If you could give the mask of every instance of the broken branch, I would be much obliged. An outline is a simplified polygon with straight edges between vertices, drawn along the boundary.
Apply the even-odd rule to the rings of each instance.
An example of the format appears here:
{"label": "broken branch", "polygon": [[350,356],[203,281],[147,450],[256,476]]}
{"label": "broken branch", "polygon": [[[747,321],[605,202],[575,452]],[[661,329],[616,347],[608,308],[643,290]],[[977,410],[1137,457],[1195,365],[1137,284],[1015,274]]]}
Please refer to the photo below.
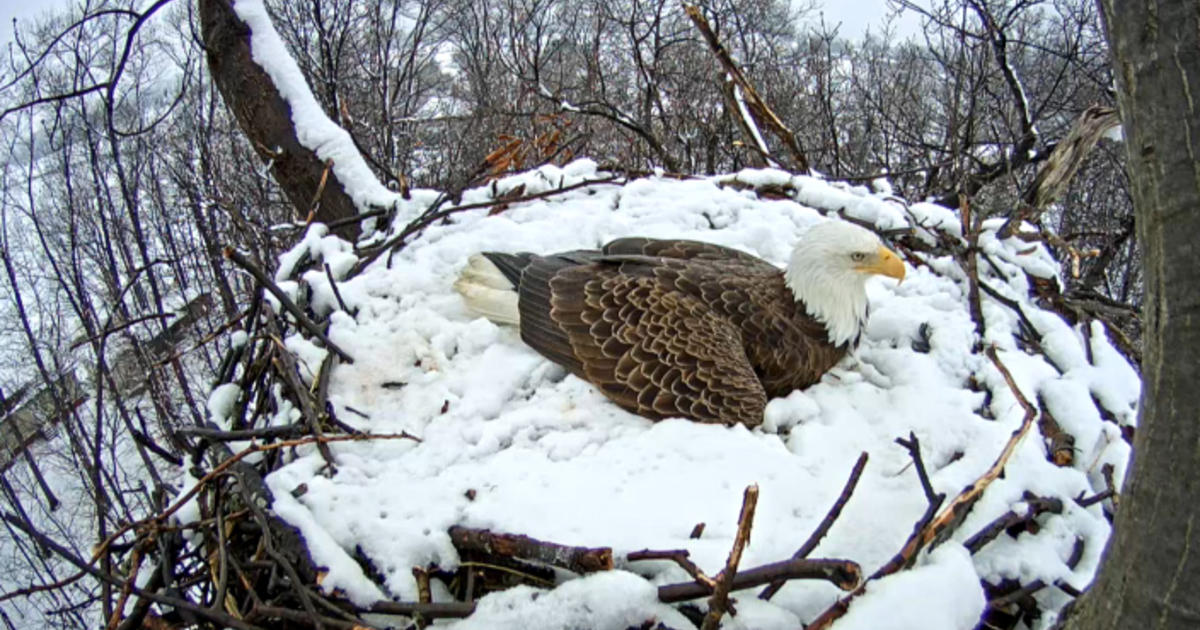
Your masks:
{"label": "broken branch", "polygon": [[708,603],[709,609],[701,626],[701,630],[716,630],[722,616],[731,609],[728,595],[745,547],[749,542],[759,491],[757,484],[753,484],[745,488],[738,526],[733,545],[724,568],[716,577],[717,584]]}
{"label": "broken branch", "polygon": [[610,570],[613,566],[612,551],[610,547],[594,548],[571,546],[539,540],[523,535],[495,533],[485,529],[475,529],[457,526],[448,529],[452,544],[461,552],[467,551],[508,558],[517,558],[536,561],[578,573],[587,573]]}

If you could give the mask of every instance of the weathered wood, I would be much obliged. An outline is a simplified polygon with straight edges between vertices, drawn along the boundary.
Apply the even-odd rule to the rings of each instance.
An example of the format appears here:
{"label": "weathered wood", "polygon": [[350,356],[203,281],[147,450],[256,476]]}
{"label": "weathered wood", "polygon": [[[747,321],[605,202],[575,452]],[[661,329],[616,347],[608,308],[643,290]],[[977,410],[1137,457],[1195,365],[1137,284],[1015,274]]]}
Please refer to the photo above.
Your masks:
{"label": "weathered wood", "polygon": [[[311,211],[315,221],[326,223],[355,216],[359,211],[334,173],[329,172],[329,181],[322,185],[327,175],[327,164],[311,150],[300,143],[293,125],[291,108],[263,68],[253,60],[248,26],[237,16],[228,0],[198,0],[198,15],[210,73],[226,104],[257,154],[271,165],[271,172],[300,217],[307,217]],[[359,234],[358,221],[340,223],[333,231],[344,238],[352,239]]]}
{"label": "weathered wood", "polygon": [[571,546],[548,542],[522,535],[498,533],[487,530],[454,526],[448,529],[452,544],[459,550],[511,558],[518,558],[540,562],[579,573],[587,573],[613,569],[612,549],[607,547],[594,548]]}
{"label": "weathered wood", "polygon": [[[735,591],[762,585],[778,580],[805,579],[818,579],[828,581],[843,590],[850,590],[859,585],[862,576],[860,566],[851,561],[832,559],[791,559],[762,566],[739,572],[733,578],[730,590]],[[712,590],[702,584],[693,581],[659,586],[658,597],[661,602],[672,603],[709,596]]]}

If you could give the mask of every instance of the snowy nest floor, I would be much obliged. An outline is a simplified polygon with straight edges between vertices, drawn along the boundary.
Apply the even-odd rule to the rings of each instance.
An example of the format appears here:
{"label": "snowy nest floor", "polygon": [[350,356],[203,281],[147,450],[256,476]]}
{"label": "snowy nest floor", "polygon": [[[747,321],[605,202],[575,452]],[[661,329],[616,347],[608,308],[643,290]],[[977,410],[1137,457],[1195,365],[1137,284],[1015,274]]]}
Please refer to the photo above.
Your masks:
{"label": "snowy nest floor", "polygon": [[[912,237],[927,244],[963,242],[959,218],[947,209],[779,172],[750,170],[733,176],[683,181],[654,177],[589,186],[502,208],[465,211],[426,230],[400,251],[347,278],[356,260],[349,245],[314,227],[280,265],[277,281],[331,321],[328,336],[355,359],[332,371],[328,397],[339,421],[370,434],[410,433],[421,439],[330,443],[335,470],[309,445],[268,478],[276,514],[299,529],[323,577],[321,586],[364,606],[380,600],[417,600],[413,567],[455,570],[461,561],[447,531],[457,525],[572,545],[612,548],[615,570],[581,576],[559,571],[557,588],[519,586],[481,598],[470,618],[437,622],[453,628],[561,628],[694,627],[676,607],[658,602],[656,587],[692,579],[672,561],[626,561],[627,553],[644,549],[684,549],[708,576],[722,570],[733,543],[745,487],[758,484],[757,515],[740,566],[748,568],[788,559],[816,528],[839,496],[860,453],[870,454],[860,481],[840,516],[810,557],[853,560],[869,575],[898,553],[929,505],[910,453],[894,440],[916,435],[933,490],[952,499],[991,467],[1026,413],[984,348],[992,346],[1024,396],[1075,440],[1070,464],[1055,465],[1037,425],[1019,443],[1004,467],[946,542],[918,555],[912,568],[869,583],[833,628],[976,628],[987,604],[984,585],[1043,583],[1083,589],[1090,581],[1110,530],[1105,501],[1082,507],[1075,500],[1105,491],[1107,468],[1119,486],[1130,451],[1120,428],[1135,421],[1140,379],[1097,323],[1073,326],[1031,301],[1030,277],[1055,279],[1059,267],[1042,246],[1015,238],[999,241],[990,222],[979,236],[981,282],[1006,300],[982,296],[983,340],[969,314],[967,276],[953,256],[911,253],[908,278],[901,284],[879,279],[869,284],[870,320],[858,349],[813,387],[771,402],[761,428],[710,426],[677,419],[655,423],[625,412],[521,343],[515,332],[469,315],[451,285],[470,254],[483,250],[548,252],[595,247],[622,236],[691,238],[743,249],[782,266],[798,234],[833,211],[884,230],[912,228]],[[796,580],[765,602],[752,589],[733,593],[738,614],[722,620],[725,628],[794,629],[811,622],[846,593],[825,581]],[[523,186],[525,196],[610,176],[585,159],[562,168],[548,166],[465,193],[462,204],[489,200]],[[1032,510],[1029,495],[1062,501],[1061,514],[1045,513],[1016,537],[1004,532],[973,554],[961,544],[1000,517]],[[286,339],[311,383],[326,351],[298,334]],[[1043,627],[1070,598],[1061,587],[1036,591]],[[389,230],[397,231],[435,198],[435,193],[418,190]],[[215,422],[230,427],[231,393],[223,386],[209,399]],[[348,314],[340,309],[324,270],[296,270],[301,260],[329,263]],[[768,185],[789,190],[791,199],[762,199],[754,190]],[[301,412],[285,404],[272,423],[292,424]],[[433,602],[452,599],[442,582],[433,580]],[[700,538],[689,537],[697,523],[706,524]]]}

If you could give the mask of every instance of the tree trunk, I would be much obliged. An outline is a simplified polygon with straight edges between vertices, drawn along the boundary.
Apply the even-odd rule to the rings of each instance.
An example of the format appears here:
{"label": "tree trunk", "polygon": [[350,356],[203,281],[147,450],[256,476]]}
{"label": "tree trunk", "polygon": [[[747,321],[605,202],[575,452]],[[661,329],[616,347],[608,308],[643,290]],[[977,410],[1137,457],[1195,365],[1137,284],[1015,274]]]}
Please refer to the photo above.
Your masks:
{"label": "tree trunk", "polygon": [[[265,71],[252,59],[249,28],[234,12],[229,0],[198,0],[198,13],[210,72],[227,106],[259,156],[270,163],[274,177],[302,220],[311,212],[315,221],[327,223],[357,215],[359,211],[332,170],[311,150],[300,143],[292,122],[291,110]],[[352,239],[358,235],[358,224],[351,222],[333,231],[342,237]]]}
{"label": "tree trunk", "polygon": [[1141,418],[1134,445],[1134,461],[1104,563],[1095,582],[1067,624],[1067,628],[1094,630],[1117,628],[1200,628],[1200,388],[1200,287],[1194,267],[1200,256],[1200,154],[1200,112],[1195,99],[1200,97],[1200,13],[1195,2],[1152,2],[1148,0],[1099,0],[1105,17],[1118,90],[1145,276],[1143,395]]}

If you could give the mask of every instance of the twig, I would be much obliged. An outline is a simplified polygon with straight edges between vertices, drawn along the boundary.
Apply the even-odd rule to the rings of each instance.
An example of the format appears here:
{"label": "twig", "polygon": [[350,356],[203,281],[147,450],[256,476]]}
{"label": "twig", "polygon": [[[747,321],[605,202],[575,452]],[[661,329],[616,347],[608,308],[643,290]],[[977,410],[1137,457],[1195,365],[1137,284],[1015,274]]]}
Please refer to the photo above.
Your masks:
{"label": "twig", "polygon": [[1019,514],[1014,511],[1007,512],[994,520],[977,533],[965,541],[963,545],[970,553],[974,554],[987,544],[1012,527],[1031,522],[1038,516],[1044,513],[1062,514],[1063,506],[1061,499],[1050,497],[1038,497],[1027,493],[1025,500],[1028,506],[1024,514]]}
{"label": "twig", "polygon": [[437,221],[457,213],[475,209],[484,208],[504,203],[511,204],[540,199],[594,185],[616,183],[624,178],[616,175],[594,180],[585,180],[571,185],[513,199],[497,199],[477,203],[461,205],[439,211],[440,206],[450,199],[445,193],[424,212],[405,227],[400,233],[384,242],[370,247],[362,252],[366,254],[355,266],[349,275],[355,275],[364,269],[384,252],[397,251],[405,244],[405,240]]}
{"label": "twig", "polygon": [[690,554],[686,549],[677,549],[675,550],[642,550],[627,554],[627,560],[631,562],[646,560],[672,560],[683,569],[698,583],[709,589],[715,589],[716,583],[712,578],[708,576],[689,558]]}
{"label": "twig", "polygon": [[331,270],[330,266],[327,262],[322,264],[332,291],[341,310],[348,314],[353,314],[344,301]]}
{"label": "twig", "polygon": [[1107,489],[1091,497],[1076,499],[1076,504],[1085,508],[1116,496],[1112,489]]}
{"label": "twig", "polygon": [[270,280],[262,270],[245,256],[232,247],[225,247],[224,256],[251,274],[258,283],[274,295],[285,309],[297,320],[297,324],[318,339],[347,363],[352,364],[353,358],[328,338],[322,330],[306,316],[303,312],[274,282]]}
{"label": "twig", "polygon": [[272,426],[253,429],[231,430],[223,430],[206,427],[181,427],[175,430],[176,434],[193,436],[212,441],[224,442],[256,439],[295,438],[304,434],[304,427],[300,425],[285,425],[283,426]]}
{"label": "twig", "polygon": [[[999,477],[1016,447],[1033,424],[1037,411],[1021,392],[1011,374],[999,359],[993,346],[984,351],[1000,373],[1025,412],[1021,425],[1015,430],[992,466],[981,476],[951,501],[950,505],[935,517],[929,518],[938,507],[934,503],[914,529],[914,533],[895,557],[871,576],[872,580],[891,574],[908,565],[922,548],[935,546],[952,533],[991,482]],[[808,626],[806,630],[823,630],[846,613],[852,600],[865,591],[865,584],[833,604]]]}
{"label": "twig", "polygon": [[609,570],[613,568],[612,549],[607,547],[591,548],[570,546],[538,540],[527,536],[512,534],[495,533],[485,529],[473,529],[454,525],[448,532],[452,543],[460,552],[469,551],[508,558],[520,558],[538,561],[578,573],[586,573]]}
{"label": "twig", "polygon": [[[69,563],[93,577],[113,586],[124,588],[128,582],[91,566],[94,561],[86,562],[75,556],[72,552],[35,529],[28,523],[8,513],[3,513],[1,518],[37,541],[40,545],[49,549]],[[161,605],[187,611],[198,616],[238,630],[262,630],[257,626],[252,625],[229,615],[200,606],[186,600],[149,591],[130,585],[129,590],[139,597],[151,600]]]}
{"label": "twig", "polygon": [[407,439],[421,442],[420,438],[404,432],[398,434],[363,434],[327,436],[320,438],[308,437],[266,444],[253,444],[224,460],[212,470],[199,479],[191,489],[180,497],[168,508],[157,514],[126,525],[113,533],[96,547],[89,565],[95,562],[116,540],[129,531],[152,524],[162,523],[189,501],[209,482],[225,472],[236,463],[253,454],[280,449],[291,448],[319,442],[368,441],[382,439]]}
{"label": "twig", "polygon": [[276,606],[256,605],[248,617],[254,619],[262,618],[266,619],[275,618],[305,624],[315,628],[327,627],[348,630],[371,630],[377,627],[361,621],[346,621],[330,618],[305,611],[301,611]]}
{"label": "twig", "polygon": [[[769,564],[739,572],[734,576],[730,590],[735,591],[754,587],[780,580],[805,579],[817,579],[827,581],[844,591],[849,591],[860,584],[862,578],[860,565],[848,560],[826,559],[792,559]],[[712,589],[693,581],[666,585],[658,587],[658,600],[664,603],[672,603],[705,597],[712,593]]]}
{"label": "twig", "polygon": [[760,488],[756,484],[752,484],[744,490],[743,503],[739,517],[738,526],[733,545],[724,568],[715,578],[716,586],[708,602],[708,612],[699,630],[716,630],[722,617],[726,611],[732,611],[728,596],[744,550],[749,541]]}
{"label": "twig", "polygon": [[931,484],[920,450],[920,443],[914,432],[910,432],[909,438],[906,440],[903,438],[896,438],[895,442],[908,450],[913,461],[918,475],[919,480],[928,503],[932,503],[939,502],[944,499],[944,494],[936,493]]}
{"label": "twig", "polygon": [[[868,461],[868,453],[864,451],[859,457],[840,495],[822,521],[805,542],[793,555],[793,559],[805,558],[814,551],[833,524],[838,518],[855,489]],[[772,583],[759,594],[760,599],[769,600],[782,588],[785,582],[781,580]]]}

